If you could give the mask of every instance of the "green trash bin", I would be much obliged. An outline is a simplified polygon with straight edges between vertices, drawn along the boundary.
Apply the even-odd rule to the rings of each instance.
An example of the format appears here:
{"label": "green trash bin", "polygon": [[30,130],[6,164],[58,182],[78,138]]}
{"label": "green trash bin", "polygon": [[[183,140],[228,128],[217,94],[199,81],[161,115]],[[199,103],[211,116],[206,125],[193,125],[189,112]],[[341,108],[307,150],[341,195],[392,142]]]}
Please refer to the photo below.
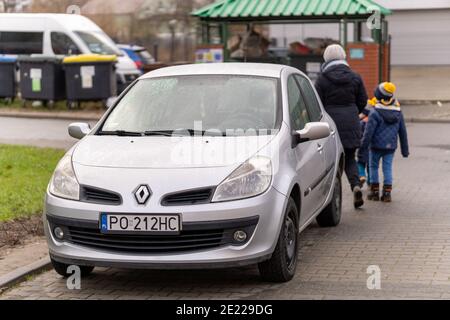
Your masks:
{"label": "green trash bin", "polygon": [[117,56],[93,55],[80,55],[76,56],[66,57],[63,61],[66,79],[66,93],[69,106],[84,101],[105,101],[109,98],[117,95],[117,88],[115,66],[117,60]]}
{"label": "green trash bin", "polygon": [[62,66],[61,59],[53,57],[39,56],[29,56],[25,57],[19,57],[20,81],[19,86],[22,100],[27,101],[35,101],[37,100],[52,104],[56,101],[61,100],[65,100],[66,96],[64,72]]}
{"label": "green trash bin", "polygon": [[4,99],[8,102],[12,102],[16,96],[16,83],[15,79],[16,65],[16,58],[5,56],[0,55],[0,99]]}

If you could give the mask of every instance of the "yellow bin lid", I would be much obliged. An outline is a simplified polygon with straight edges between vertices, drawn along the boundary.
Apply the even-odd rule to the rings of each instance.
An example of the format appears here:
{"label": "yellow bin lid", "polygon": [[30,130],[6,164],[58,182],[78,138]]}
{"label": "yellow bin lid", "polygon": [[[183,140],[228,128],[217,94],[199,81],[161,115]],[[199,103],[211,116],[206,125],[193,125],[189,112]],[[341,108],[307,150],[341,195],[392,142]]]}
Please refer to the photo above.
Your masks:
{"label": "yellow bin lid", "polygon": [[109,55],[89,54],[85,54],[81,55],[69,56],[63,59],[63,63],[67,64],[72,63],[81,63],[100,62],[116,62],[117,60],[117,56],[115,55]]}

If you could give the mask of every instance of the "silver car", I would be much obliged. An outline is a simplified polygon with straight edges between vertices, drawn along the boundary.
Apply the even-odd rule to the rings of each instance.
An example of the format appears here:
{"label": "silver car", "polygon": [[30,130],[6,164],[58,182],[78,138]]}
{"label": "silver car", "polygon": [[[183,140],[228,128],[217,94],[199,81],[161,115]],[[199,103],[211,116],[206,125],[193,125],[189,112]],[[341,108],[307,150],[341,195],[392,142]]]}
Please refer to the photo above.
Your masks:
{"label": "silver car", "polygon": [[343,149],[334,123],[324,110],[310,80],[297,69],[282,65],[229,63],[179,66],[162,69],[144,75],[124,92],[94,128],[82,123],[71,124],[68,134],[82,140],[70,150],[58,164],[47,191],[45,203],[44,223],[53,266],[60,275],[67,276],[67,268],[72,265],[79,266],[83,275],[89,274],[95,266],[164,269],[221,268],[257,264],[264,280],[282,282],[291,280],[296,270],[299,233],[315,220],[323,227],[337,226],[340,222],[342,198],[341,179],[344,164]]}

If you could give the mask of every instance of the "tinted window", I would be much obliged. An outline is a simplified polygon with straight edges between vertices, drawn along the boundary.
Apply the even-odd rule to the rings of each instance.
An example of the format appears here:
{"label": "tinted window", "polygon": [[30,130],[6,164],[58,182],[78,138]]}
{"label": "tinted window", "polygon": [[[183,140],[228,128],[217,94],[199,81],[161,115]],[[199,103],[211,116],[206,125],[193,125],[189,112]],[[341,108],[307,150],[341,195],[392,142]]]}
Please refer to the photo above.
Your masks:
{"label": "tinted window", "polygon": [[73,41],[70,37],[63,33],[53,32],[51,34],[51,40],[53,52],[58,55],[66,55],[79,54],[81,53],[78,48],[78,47]]}
{"label": "tinted window", "polygon": [[120,130],[138,132],[152,131],[157,130],[172,131],[186,129],[195,129],[196,123],[201,123],[202,130],[217,130],[225,134],[236,135],[235,131],[243,130],[247,133],[252,130],[257,130],[259,134],[267,135],[258,131],[269,131],[277,129],[278,99],[278,80],[274,78],[243,76],[213,75],[195,76],[168,77],[157,79],[148,79],[137,82],[123,98],[110,114],[103,126],[103,131],[115,131]]}
{"label": "tinted window", "polygon": [[43,32],[0,32],[0,54],[43,54]]}
{"label": "tinted window", "polygon": [[299,86],[292,75],[288,80],[288,87],[289,105],[291,122],[295,130],[303,130],[306,124],[307,123],[311,122],[309,116],[305,102],[302,95]]}
{"label": "tinted window", "polygon": [[311,121],[315,122],[319,122],[321,120],[322,116],[322,112],[318,101],[315,93],[309,81],[305,78],[299,75],[295,76],[300,85],[303,95],[307,105],[311,120]]}

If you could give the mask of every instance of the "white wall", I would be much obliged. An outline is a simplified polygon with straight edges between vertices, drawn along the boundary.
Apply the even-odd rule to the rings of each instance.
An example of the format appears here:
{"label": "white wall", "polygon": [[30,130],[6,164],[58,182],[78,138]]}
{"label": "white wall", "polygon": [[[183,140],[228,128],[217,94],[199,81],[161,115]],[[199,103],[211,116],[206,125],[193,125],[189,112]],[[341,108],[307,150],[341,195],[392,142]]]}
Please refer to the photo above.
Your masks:
{"label": "white wall", "polygon": [[397,11],[391,16],[387,18],[389,22],[389,32],[392,37],[392,65],[450,65],[450,9],[441,9],[437,10]]}

